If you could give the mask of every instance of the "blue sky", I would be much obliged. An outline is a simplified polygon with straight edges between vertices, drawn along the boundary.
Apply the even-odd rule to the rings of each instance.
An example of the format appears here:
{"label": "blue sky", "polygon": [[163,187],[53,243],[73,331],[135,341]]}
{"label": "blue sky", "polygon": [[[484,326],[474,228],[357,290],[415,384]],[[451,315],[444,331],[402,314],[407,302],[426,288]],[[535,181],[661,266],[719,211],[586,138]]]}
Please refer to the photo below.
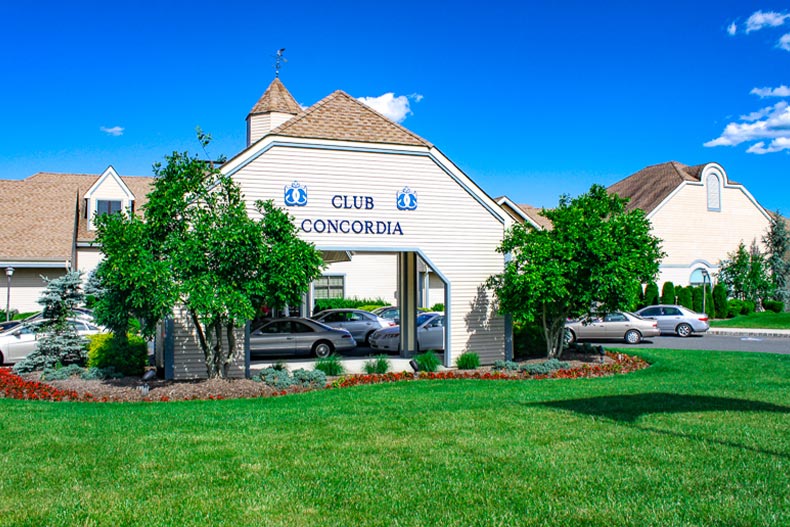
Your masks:
{"label": "blue sky", "polygon": [[0,8],[3,30],[0,35],[0,178],[21,179],[40,171],[98,173],[111,164],[123,175],[151,175],[151,165],[173,150],[197,152],[196,125],[214,136],[210,154],[232,156],[245,147],[247,114],[273,78],[275,50],[286,47],[281,79],[301,105],[309,106],[338,88],[369,101],[439,148],[492,196],[509,195],[515,202],[553,207],[561,193],[579,194],[595,183],[608,185],[648,165],[674,160],[691,165],[712,161],[721,162],[731,179],[744,184],[764,207],[790,215],[790,2],[711,1],[411,2],[376,4],[357,2],[225,2],[5,2]]}

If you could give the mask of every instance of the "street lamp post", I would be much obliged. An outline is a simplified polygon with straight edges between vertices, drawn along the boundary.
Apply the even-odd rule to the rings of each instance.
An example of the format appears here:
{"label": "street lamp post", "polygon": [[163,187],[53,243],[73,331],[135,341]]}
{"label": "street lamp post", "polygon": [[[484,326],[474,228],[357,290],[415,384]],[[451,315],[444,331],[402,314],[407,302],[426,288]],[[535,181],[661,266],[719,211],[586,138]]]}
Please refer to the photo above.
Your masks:
{"label": "street lamp post", "polygon": [[6,321],[10,321],[10,301],[11,281],[14,271],[14,267],[6,267],[7,285],[7,296],[6,317]]}
{"label": "street lamp post", "polygon": [[705,269],[701,269],[701,273],[703,278],[703,313],[707,313],[706,308],[706,282],[710,280],[710,276],[707,270]]}

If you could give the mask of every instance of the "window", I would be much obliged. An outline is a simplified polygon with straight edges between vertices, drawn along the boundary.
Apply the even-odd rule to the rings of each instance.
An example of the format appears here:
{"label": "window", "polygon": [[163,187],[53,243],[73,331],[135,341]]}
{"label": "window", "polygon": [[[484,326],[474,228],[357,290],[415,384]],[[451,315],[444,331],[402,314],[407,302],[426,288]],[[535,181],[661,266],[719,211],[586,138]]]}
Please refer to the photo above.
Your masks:
{"label": "window", "polygon": [[317,299],[344,298],[344,276],[334,276],[330,275],[318,278],[314,283],[314,298]]}
{"label": "window", "polygon": [[656,316],[660,315],[661,313],[661,308],[656,307],[653,307],[646,309],[641,312],[641,316],[645,317]]}
{"label": "window", "polygon": [[627,322],[628,320],[623,314],[619,313],[610,313],[605,316],[604,321],[607,322]]}
{"label": "window", "polygon": [[677,308],[673,307],[665,307],[663,310],[663,315],[668,316],[680,316],[682,315],[681,311]]}
{"label": "window", "polygon": [[118,200],[96,200],[96,209],[95,213],[98,215],[107,214],[117,213],[121,211],[122,207],[122,201]]}
{"label": "window", "polygon": [[718,175],[711,174],[706,177],[707,201],[708,210],[713,211],[721,211],[721,198],[720,181]]}

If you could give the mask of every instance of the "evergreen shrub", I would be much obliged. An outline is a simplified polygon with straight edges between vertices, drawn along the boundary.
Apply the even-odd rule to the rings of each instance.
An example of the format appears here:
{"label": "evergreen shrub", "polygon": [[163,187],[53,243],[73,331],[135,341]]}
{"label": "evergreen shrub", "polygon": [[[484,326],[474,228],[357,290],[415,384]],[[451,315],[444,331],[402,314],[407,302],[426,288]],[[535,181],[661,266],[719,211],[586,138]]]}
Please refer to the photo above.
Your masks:
{"label": "evergreen shrub", "polygon": [[571,366],[568,362],[560,361],[556,358],[552,358],[540,363],[525,364],[520,367],[520,371],[523,371],[531,375],[549,374],[553,371],[568,368]]}
{"label": "evergreen shrub", "polygon": [[372,306],[379,307],[390,305],[389,303],[380,298],[376,299],[340,298],[332,298],[330,299],[316,299],[314,305],[314,313],[328,309],[335,309],[348,308],[359,309]]}
{"label": "evergreen shrub", "polygon": [[495,361],[492,369],[496,370],[515,371],[519,369],[519,363],[512,361],[498,360]]}
{"label": "evergreen shrub", "polygon": [[661,304],[676,304],[676,291],[673,282],[668,281],[663,284],[661,298]]}
{"label": "evergreen shrub", "polygon": [[678,297],[678,304],[687,308],[693,310],[693,303],[692,292],[690,287],[685,287],[681,288],[676,288],[676,293]]}
{"label": "evergreen shrub", "polygon": [[767,311],[771,311],[776,313],[780,313],[784,311],[784,302],[773,300],[763,300],[763,306]]}
{"label": "evergreen shrub", "polygon": [[713,291],[714,318],[722,319],[727,317],[728,306],[727,301],[727,290],[725,284],[719,283],[714,286]]}
{"label": "evergreen shrub", "polygon": [[728,302],[728,307],[727,318],[732,318],[740,315],[743,308],[743,302],[738,299],[730,299]]}
{"label": "evergreen shrub", "polygon": [[644,301],[645,306],[653,305],[657,305],[659,302],[659,295],[658,286],[653,282],[649,282],[645,288]]}

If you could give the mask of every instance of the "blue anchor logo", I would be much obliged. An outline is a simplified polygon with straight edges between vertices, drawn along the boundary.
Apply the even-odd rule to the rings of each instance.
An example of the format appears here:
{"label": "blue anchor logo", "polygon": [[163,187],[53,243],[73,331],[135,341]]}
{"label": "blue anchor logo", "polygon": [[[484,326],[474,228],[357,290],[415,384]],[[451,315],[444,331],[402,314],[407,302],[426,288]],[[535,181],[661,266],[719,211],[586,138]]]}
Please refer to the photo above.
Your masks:
{"label": "blue anchor logo", "polygon": [[396,202],[398,210],[416,210],[417,206],[417,193],[411,189],[410,190],[408,186],[403,188],[403,190],[397,192]]}
{"label": "blue anchor logo", "polygon": [[304,206],[308,203],[307,187],[300,184],[295,180],[291,185],[286,185],[284,188],[284,201],[286,206]]}

